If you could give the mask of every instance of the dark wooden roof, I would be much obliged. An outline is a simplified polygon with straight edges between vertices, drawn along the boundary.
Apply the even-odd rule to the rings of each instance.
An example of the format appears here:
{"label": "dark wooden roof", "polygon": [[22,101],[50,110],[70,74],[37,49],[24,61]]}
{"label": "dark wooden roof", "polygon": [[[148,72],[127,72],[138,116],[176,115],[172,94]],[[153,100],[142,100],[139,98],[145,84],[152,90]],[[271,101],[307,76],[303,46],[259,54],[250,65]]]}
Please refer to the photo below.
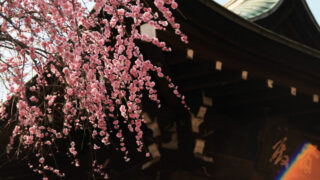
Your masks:
{"label": "dark wooden roof", "polygon": [[[243,69],[248,71],[253,75],[263,78],[270,78],[281,85],[288,86],[295,86],[299,91],[311,94],[320,92],[320,84],[318,80],[320,76],[319,70],[320,66],[320,51],[311,47],[293,40],[254,23],[248,21],[236,15],[219,5],[210,0],[201,0],[197,1],[187,1],[180,4],[180,9],[182,14],[180,19],[183,29],[189,37],[190,41],[188,47],[194,49],[195,55],[200,59],[214,62],[218,60],[222,61],[225,65],[238,69]],[[174,47],[178,48],[182,51],[186,50],[187,46],[177,43],[179,41],[165,32],[162,37],[169,37],[168,39]]]}
{"label": "dark wooden roof", "polygon": [[264,17],[253,21],[254,22],[275,32],[316,49],[320,50],[320,28],[318,24],[308,6],[306,0],[297,0],[295,1],[283,1],[276,10]]}

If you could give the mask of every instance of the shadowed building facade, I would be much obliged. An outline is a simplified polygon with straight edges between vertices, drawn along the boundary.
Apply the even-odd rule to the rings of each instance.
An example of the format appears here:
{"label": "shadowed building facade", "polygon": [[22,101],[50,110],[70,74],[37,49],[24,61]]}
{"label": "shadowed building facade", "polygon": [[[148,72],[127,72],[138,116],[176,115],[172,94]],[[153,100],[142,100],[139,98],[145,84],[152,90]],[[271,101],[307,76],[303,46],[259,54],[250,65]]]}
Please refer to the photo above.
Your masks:
{"label": "shadowed building facade", "polygon": [[[119,155],[109,155],[116,152],[112,149],[101,156],[112,179],[185,179],[246,180],[250,179],[259,180],[275,179],[286,167],[305,142],[320,146],[320,107],[319,103],[320,87],[320,35],[319,28],[308,7],[305,0],[288,1],[280,0],[230,0],[224,7],[211,0],[178,1],[179,7],[175,15],[183,30],[188,36],[190,44],[184,44],[169,30],[165,32],[156,32],[157,37],[166,41],[174,50],[168,54],[150,45],[140,42],[144,55],[163,69],[164,73],[168,74],[186,97],[186,102],[192,108],[188,112],[168,88],[167,80],[156,79],[156,85],[162,104],[162,109],[157,109],[155,104],[145,100],[142,105],[149,120],[145,128],[145,143],[154,158],[145,158],[138,156],[130,163],[124,163]],[[34,177],[27,169],[16,170],[16,163],[0,169],[0,179]],[[90,179],[85,166],[80,169],[72,168],[69,179]],[[83,162],[87,159],[88,152],[84,150],[81,155]]]}

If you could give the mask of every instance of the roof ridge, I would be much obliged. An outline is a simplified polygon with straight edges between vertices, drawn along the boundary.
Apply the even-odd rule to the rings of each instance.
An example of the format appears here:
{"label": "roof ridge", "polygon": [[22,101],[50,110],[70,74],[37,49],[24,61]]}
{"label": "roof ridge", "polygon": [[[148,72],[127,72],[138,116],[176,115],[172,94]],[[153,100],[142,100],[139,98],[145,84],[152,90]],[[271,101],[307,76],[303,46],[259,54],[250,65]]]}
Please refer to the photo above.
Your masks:
{"label": "roof ridge", "polygon": [[236,14],[246,19],[257,19],[257,17],[258,17],[266,13],[267,13],[276,7],[277,7],[278,4],[284,0],[230,0],[223,6],[225,7]]}

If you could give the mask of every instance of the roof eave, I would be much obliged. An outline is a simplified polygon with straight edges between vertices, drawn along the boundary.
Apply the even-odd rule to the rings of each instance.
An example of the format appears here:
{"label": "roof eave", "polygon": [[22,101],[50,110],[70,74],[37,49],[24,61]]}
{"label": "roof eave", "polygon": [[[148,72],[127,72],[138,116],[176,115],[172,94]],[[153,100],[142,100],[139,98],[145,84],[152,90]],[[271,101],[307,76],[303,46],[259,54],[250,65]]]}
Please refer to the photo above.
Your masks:
{"label": "roof eave", "polygon": [[274,32],[268,29],[258,25],[241,17],[225,8],[221,6],[217,6],[217,4],[211,0],[197,0],[201,3],[214,11],[238,24],[248,29],[268,38],[284,45],[292,48],[298,51],[311,55],[320,59],[320,51],[318,50],[298,42],[281,35]]}

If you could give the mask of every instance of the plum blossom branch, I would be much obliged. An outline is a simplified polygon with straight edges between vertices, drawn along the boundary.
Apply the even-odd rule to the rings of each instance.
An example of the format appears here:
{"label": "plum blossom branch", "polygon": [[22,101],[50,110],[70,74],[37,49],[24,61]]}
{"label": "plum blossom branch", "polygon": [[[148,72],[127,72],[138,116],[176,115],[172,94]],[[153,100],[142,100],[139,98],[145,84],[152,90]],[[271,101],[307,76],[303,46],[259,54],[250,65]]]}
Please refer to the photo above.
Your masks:
{"label": "plum blossom branch", "polygon": [[[75,166],[79,166],[78,153],[79,148],[73,135],[77,130],[89,134],[91,144],[95,151],[112,143],[117,143],[125,161],[130,161],[129,153],[124,133],[129,132],[134,135],[138,151],[143,151],[143,132],[141,128],[144,120],[141,114],[141,101],[146,91],[149,99],[161,106],[150,72],[154,72],[160,77],[166,78],[175,95],[185,104],[184,97],[179,92],[169,77],[163,74],[161,68],[153,65],[151,61],[144,58],[136,41],[146,41],[166,51],[170,51],[170,47],[156,38],[150,38],[139,33],[139,27],[147,22],[159,30],[165,30],[167,26],[171,26],[183,42],[187,43],[187,36],[181,32],[180,25],[176,23],[171,11],[177,8],[178,4],[173,0],[153,0],[155,9],[150,7],[146,1],[134,0],[96,0],[93,12],[89,14],[84,4],[74,0],[9,0],[0,2],[0,46],[15,53],[0,60],[0,72],[7,75],[5,80],[9,86],[10,94],[8,100],[14,95],[16,103],[16,113],[8,112],[12,108],[1,108],[1,117],[14,125],[7,149],[8,154],[14,150],[18,156],[21,151],[35,155],[36,161],[28,165],[36,172],[43,175],[43,179],[47,179],[47,173],[51,172],[61,177],[66,175],[58,169],[53,153],[60,152],[58,142],[70,141],[65,152]],[[27,75],[26,67],[32,68],[36,75],[27,85],[24,80]],[[107,178],[107,174],[102,171],[102,166],[93,160],[94,171]],[[3,107],[7,107],[8,103],[4,103]],[[56,165],[49,165],[51,161]]]}

